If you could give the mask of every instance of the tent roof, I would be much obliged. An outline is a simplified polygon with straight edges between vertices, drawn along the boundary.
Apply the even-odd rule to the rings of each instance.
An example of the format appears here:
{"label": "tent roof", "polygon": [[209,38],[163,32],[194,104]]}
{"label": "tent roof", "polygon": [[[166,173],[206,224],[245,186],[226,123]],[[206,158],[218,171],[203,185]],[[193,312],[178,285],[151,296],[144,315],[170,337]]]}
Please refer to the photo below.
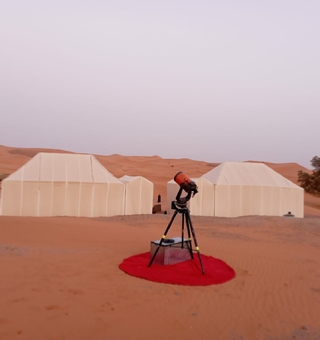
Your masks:
{"label": "tent roof", "polygon": [[120,180],[120,181],[124,183],[128,183],[136,180],[143,180],[145,182],[151,182],[149,183],[153,184],[152,182],[141,176],[133,176],[125,175],[118,179]]}
{"label": "tent roof", "polygon": [[275,171],[266,165],[262,163],[234,162],[224,162],[218,166],[202,176],[203,177],[209,180],[213,183],[219,185],[261,186],[297,188],[304,190],[298,186]]}
{"label": "tent roof", "polygon": [[51,153],[39,153],[30,160],[18,170],[3,180],[6,181],[43,181],[68,182],[113,183],[123,183],[105,169],[97,159],[93,155],[77,154]]}

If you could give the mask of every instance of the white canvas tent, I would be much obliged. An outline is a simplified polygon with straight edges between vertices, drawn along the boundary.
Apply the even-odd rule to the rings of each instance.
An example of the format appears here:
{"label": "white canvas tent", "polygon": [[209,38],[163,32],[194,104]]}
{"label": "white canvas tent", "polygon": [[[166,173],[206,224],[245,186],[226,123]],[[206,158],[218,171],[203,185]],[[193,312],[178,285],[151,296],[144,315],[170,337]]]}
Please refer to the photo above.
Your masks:
{"label": "white canvas tent", "polygon": [[249,215],[259,215],[282,216],[290,212],[297,217],[304,217],[304,190],[269,167],[262,163],[230,162],[225,162],[202,176],[214,184],[215,188],[215,216],[224,217],[233,217]]}
{"label": "white canvas tent", "polygon": [[0,211],[1,215],[22,216],[82,216],[87,217],[124,215],[124,201],[125,185],[105,169],[94,156],[90,155],[51,153],[39,153],[18,170],[2,181],[2,197]]}
{"label": "white canvas tent", "polygon": [[125,184],[125,215],[142,214],[152,214],[153,202],[153,192],[154,186],[152,182],[141,176],[127,176],[127,175],[120,178],[119,180]]}
{"label": "white canvas tent", "polygon": [[[188,207],[190,211],[190,215],[199,216],[214,216],[214,186],[211,182],[204,178],[191,178],[197,184],[199,192],[193,197],[192,196],[188,203]],[[178,185],[174,180],[170,180],[167,184],[167,212],[170,214],[174,212],[171,208],[171,202],[176,200],[176,197],[180,187]],[[183,190],[181,197],[187,196],[187,193]]]}

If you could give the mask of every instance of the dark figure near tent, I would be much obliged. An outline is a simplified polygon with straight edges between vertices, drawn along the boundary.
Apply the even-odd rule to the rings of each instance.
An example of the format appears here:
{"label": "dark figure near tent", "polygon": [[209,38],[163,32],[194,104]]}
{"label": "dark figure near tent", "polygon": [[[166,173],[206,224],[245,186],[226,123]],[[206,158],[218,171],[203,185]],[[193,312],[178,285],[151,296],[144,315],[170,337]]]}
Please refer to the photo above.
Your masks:
{"label": "dark figure near tent", "polygon": [[156,202],[160,203],[161,201],[161,195],[159,193],[158,197],[158,201]]}

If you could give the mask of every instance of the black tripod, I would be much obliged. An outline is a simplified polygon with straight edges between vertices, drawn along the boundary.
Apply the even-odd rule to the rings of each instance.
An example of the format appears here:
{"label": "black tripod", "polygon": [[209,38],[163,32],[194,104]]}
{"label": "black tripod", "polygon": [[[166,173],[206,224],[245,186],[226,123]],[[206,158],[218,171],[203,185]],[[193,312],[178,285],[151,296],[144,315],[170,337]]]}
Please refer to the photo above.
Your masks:
{"label": "black tripod", "polygon": [[191,257],[193,260],[193,253],[191,241],[191,233],[193,238],[195,246],[195,250],[198,254],[200,264],[203,275],[205,275],[204,267],[203,266],[199,248],[196,237],[195,231],[193,227],[190,215],[190,212],[187,206],[187,202],[188,202],[191,196],[191,192],[189,192],[187,196],[183,198],[180,198],[182,191],[181,187],[176,198],[177,200],[172,202],[172,207],[175,211],[161,239],[155,252],[154,253],[152,258],[148,266],[149,267],[151,266],[162,244],[165,240],[167,234],[174,220],[178,213],[182,213],[182,234],[181,239],[182,241],[181,246],[183,249],[185,240],[184,237],[184,226],[186,221],[186,223],[188,238],[187,246],[190,252]]}

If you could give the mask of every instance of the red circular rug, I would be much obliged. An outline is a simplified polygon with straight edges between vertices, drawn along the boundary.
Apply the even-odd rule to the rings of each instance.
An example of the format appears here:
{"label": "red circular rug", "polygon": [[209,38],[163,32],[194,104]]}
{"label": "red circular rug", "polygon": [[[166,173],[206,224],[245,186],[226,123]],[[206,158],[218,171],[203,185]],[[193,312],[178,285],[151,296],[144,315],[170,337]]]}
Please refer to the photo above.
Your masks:
{"label": "red circular rug", "polygon": [[150,259],[150,252],[147,252],[127,258],[119,266],[119,268],[129,275],[156,282],[174,284],[196,286],[202,286],[225,283],[235,277],[235,271],[224,262],[211,256],[201,255],[202,262],[204,267],[205,275],[202,274],[201,266],[197,254],[194,259],[170,265],[161,265],[154,263],[149,268],[148,266]]}

